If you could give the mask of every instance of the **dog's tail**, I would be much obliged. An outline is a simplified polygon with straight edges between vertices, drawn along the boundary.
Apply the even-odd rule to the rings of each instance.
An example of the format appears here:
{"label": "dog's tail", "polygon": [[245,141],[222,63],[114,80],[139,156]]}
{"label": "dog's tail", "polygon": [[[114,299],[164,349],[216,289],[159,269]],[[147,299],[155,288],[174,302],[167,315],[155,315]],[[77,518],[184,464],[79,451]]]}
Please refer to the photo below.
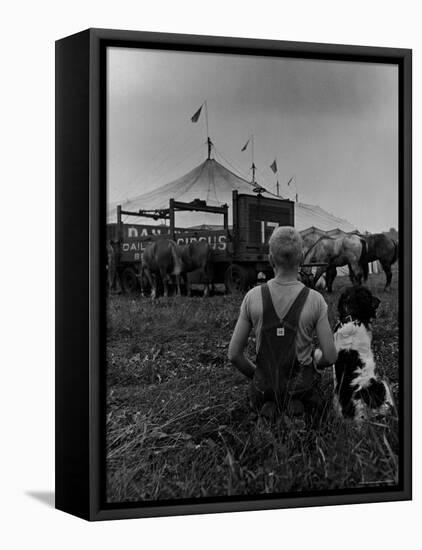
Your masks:
{"label": "dog's tail", "polygon": [[369,274],[369,270],[367,256],[367,243],[365,239],[362,238],[360,239],[362,247],[361,255],[359,261],[363,274],[363,277],[365,281],[367,281]]}

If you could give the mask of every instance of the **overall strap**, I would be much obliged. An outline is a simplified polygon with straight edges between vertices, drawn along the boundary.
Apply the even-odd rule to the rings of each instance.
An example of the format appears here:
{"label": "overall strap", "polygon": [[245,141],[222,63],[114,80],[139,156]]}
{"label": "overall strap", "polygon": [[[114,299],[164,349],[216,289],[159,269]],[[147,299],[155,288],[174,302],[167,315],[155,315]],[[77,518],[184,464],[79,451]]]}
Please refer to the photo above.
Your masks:
{"label": "overall strap", "polygon": [[284,316],[283,321],[284,323],[289,325],[294,328],[296,328],[298,324],[299,318],[307,298],[309,294],[309,288],[305,286],[299,293],[286,315]]}
{"label": "overall strap", "polygon": [[280,319],[275,310],[273,302],[271,296],[269,287],[267,283],[261,284],[261,292],[263,308],[263,327],[269,326],[273,326],[275,324],[280,323]]}

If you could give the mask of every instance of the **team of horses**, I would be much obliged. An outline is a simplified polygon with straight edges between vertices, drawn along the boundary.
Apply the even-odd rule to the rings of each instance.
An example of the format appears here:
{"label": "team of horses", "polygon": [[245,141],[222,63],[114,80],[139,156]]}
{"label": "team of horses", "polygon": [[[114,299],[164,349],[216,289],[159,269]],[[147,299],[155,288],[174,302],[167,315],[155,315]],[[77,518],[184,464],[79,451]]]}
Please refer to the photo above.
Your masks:
{"label": "team of horses", "polygon": [[[309,235],[304,238],[304,252],[300,276],[303,282],[308,286],[316,288],[324,274],[327,291],[332,292],[334,280],[337,274],[337,268],[347,266],[352,284],[358,285],[367,280],[369,272],[368,263],[379,261],[384,271],[386,278],[385,291],[389,290],[392,278],[392,265],[398,260],[398,243],[387,235],[381,233],[369,235],[349,234],[337,237]],[[207,296],[213,284],[213,267],[212,248],[207,241],[197,240],[181,245],[168,238],[161,238],[148,244],[143,252],[141,265],[138,275],[143,297],[148,287],[152,298],[156,298],[161,287],[165,297],[169,294],[169,282],[175,281],[177,295],[181,295],[181,282],[185,287],[187,296],[191,294],[189,273],[197,271],[204,286],[203,296]],[[109,287],[111,291],[117,276],[113,247],[107,242],[108,272]]]}
{"label": "team of horses", "polygon": [[144,274],[151,290],[151,298],[157,298],[159,283],[162,283],[164,296],[168,297],[168,283],[173,276],[176,283],[177,295],[181,295],[181,280],[183,280],[187,295],[192,294],[188,274],[198,270],[204,285],[204,296],[209,295],[209,287],[212,282],[212,249],[208,242],[199,240],[182,245],[176,244],[173,240],[162,238],[147,245],[142,258],[142,267],[140,276],[141,290],[142,295],[145,295],[145,283]]}
{"label": "team of horses", "polygon": [[[337,268],[347,266],[352,284],[359,285],[368,279],[369,272],[368,263],[379,261],[386,277],[385,291],[388,291],[391,285],[392,275],[391,266],[398,260],[398,242],[383,233],[366,235],[350,234],[335,238],[328,236],[315,237],[311,236],[304,239],[304,247],[303,266],[301,272],[303,280],[310,286],[316,287],[319,280],[324,273],[328,293],[332,291],[333,283],[337,273]],[[317,266],[314,274],[312,264]]]}

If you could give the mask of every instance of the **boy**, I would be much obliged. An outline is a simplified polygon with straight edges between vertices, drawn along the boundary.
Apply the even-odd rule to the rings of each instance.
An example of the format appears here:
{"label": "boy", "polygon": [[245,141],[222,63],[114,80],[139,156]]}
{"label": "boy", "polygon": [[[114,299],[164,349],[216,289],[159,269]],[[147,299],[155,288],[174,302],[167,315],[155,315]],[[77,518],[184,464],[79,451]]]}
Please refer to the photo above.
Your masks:
{"label": "boy", "polygon": [[[300,235],[293,227],[277,227],[269,240],[269,261],[274,271],[274,278],[267,283],[253,288],[246,295],[242,303],[238,320],[229,347],[228,356],[230,361],[245,375],[252,380],[250,391],[251,403],[254,408],[260,409],[263,416],[273,418],[277,410],[285,410],[292,415],[301,414],[307,408],[316,406],[318,401],[314,386],[315,371],[312,349],[313,335],[317,335],[322,353],[315,361],[320,367],[334,364],[337,356],[332,332],[327,317],[327,305],[321,294],[314,290],[310,290],[298,280],[298,272],[302,257],[302,240]],[[254,328],[256,339],[257,365],[245,356],[244,351],[252,328]]]}

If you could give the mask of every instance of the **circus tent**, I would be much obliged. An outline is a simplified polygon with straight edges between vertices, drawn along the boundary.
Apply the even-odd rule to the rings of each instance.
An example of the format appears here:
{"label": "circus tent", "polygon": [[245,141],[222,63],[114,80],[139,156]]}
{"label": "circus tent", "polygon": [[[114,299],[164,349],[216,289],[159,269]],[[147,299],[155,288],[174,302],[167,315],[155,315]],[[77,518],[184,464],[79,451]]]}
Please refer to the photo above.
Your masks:
{"label": "circus tent", "polygon": [[[170,198],[184,202],[190,202],[196,199],[205,200],[208,205],[214,206],[229,205],[229,223],[231,223],[231,213],[232,193],[234,189],[241,193],[252,194],[254,185],[227,168],[215,159],[209,158],[182,176],[149,192],[139,195],[120,203],[123,210],[132,211],[159,209],[168,208]],[[300,231],[315,227],[324,232],[335,230],[346,232],[356,231],[356,227],[348,221],[333,215],[317,205],[312,205],[295,202],[295,227]],[[216,226],[222,223],[217,215],[191,212],[177,212],[176,225],[180,227],[189,227],[201,225]],[[116,222],[116,203],[108,206],[108,223]],[[274,198],[282,198],[267,192],[263,195]],[[141,223],[141,221],[137,222],[132,218],[131,223]]]}

